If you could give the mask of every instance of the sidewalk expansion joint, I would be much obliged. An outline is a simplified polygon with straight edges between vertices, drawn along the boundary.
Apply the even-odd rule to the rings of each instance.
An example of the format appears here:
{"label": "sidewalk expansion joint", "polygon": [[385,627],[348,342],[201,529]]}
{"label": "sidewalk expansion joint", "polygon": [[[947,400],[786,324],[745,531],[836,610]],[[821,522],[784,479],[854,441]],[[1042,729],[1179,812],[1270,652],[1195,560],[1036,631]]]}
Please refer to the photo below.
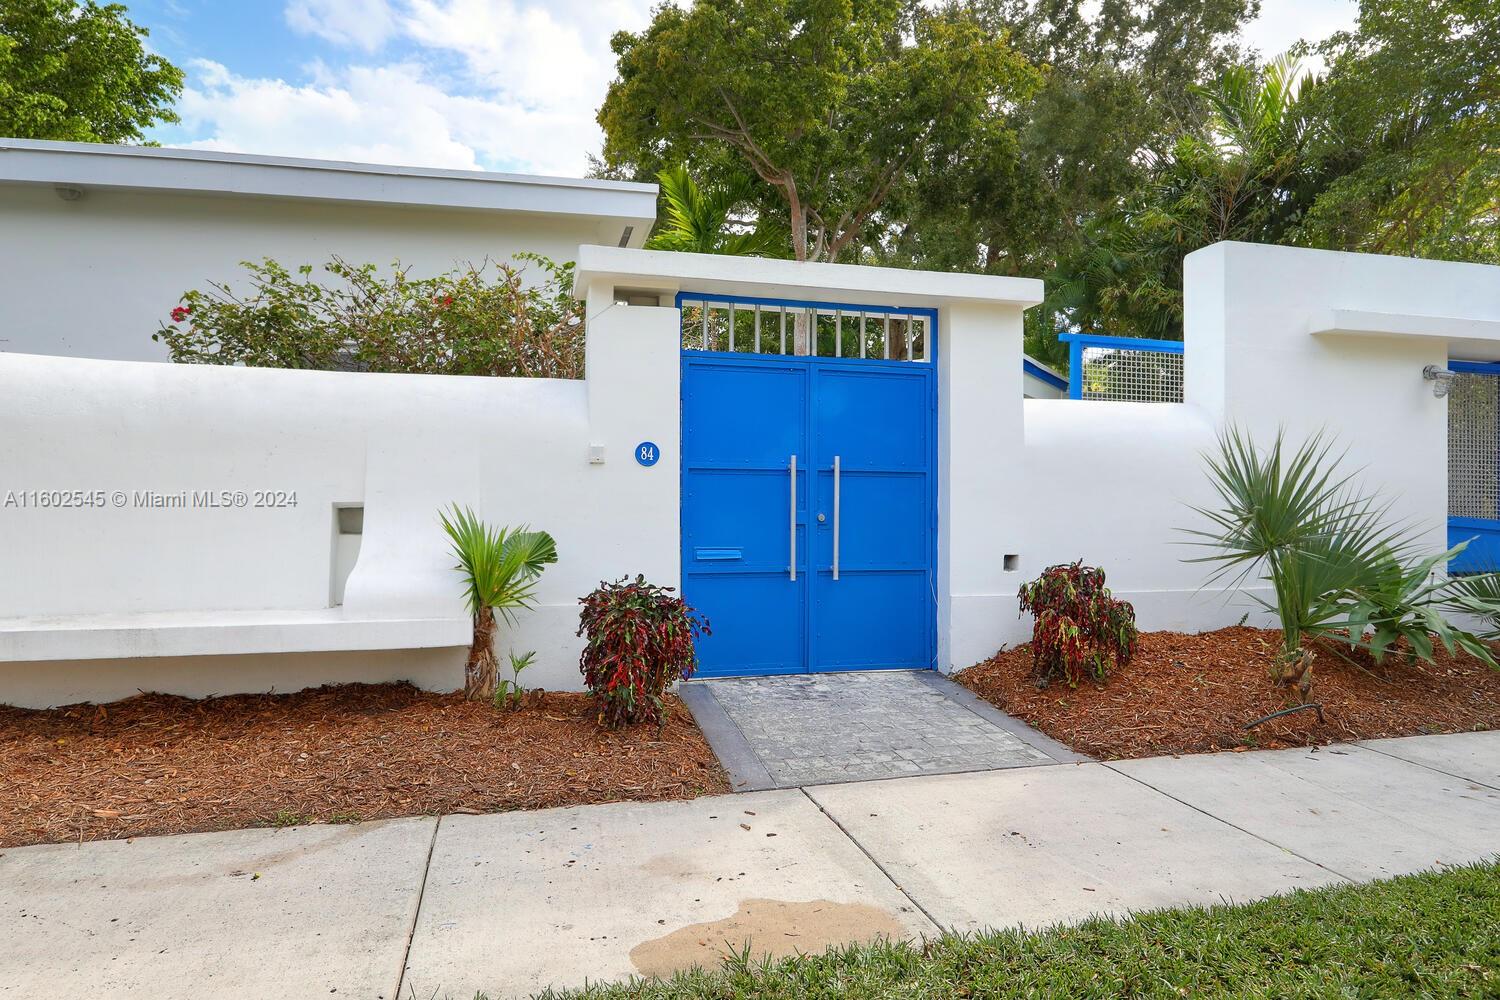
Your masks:
{"label": "sidewalk expansion joint", "polygon": [[1414,760],[1386,750],[1372,746],[1367,742],[1356,741],[1352,745],[1404,763],[1414,765],[1444,776],[1489,789],[1500,790],[1500,783],[1492,783],[1442,769],[1429,763]]}
{"label": "sidewalk expansion joint", "polygon": [[1327,871],[1348,883],[1357,884],[1362,880],[1339,871],[1294,850],[1229,821],[1195,804],[1170,793],[1142,779],[1118,769],[1109,762],[1099,762],[1102,766],[1121,776],[1185,806],[1223,825],[1239,831],[1257,840],[1291,855],[1314,866]]}
{"label": "sidewalk expansion joint", "polygon": [[807,788],[799,788],[798,790],[826,817],[832,822],[842,835],[847,839],[864,855],[887,880],[940,934],[946,932],[947,928],[903,886],[896,880],[888,869],[830,812],[815,798]]}
{"label": "sidewalk expansion joint", "polygon": [[401,962],[396,989],[392,1000],[400,1000],[409,963],[412,946],[419,921],[437,838],[443,817],[438,815],[435,820],[421,876],[416,903],[414,907]]}

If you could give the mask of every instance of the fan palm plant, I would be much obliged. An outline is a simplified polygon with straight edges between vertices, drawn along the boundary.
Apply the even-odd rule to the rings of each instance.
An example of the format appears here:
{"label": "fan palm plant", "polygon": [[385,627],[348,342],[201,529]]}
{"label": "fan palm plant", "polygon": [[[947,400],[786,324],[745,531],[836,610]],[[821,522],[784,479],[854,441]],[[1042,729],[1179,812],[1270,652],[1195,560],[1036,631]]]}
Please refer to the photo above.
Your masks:
{"label": "fan palm plant", "polygon": [[1208,582],[1228,581],[1238,587],[1253,573],[1271,585],[1274,601],[1255,599],[1277,615],[1282,628],[1282,646],[1273,668],[1277,682],[1297,685],[1305,699],[1312,680],[1313,652],[1302,645],[1304,637],[1317,637],[1367,648],[1378,658],[1399,638],[1406,638],[1410,656],[1431,660],[1433,635],[1451,652],[1458,648],[1494,665],[1490,651],[1478,638],[1454,626],[1440,612],[1463,603],[1463,611],[1493,614],[1500,605],[1487,602],[1482,587],[1451,580],[1435,572],[1464,547],[1418,559],[1416,534],[1409,525],[1389,524],[1390,506],[1359,494],[1351,475],[1339,472],[1340,457],[1323,435],[1315,435],[1289,455],[1281,433],[1263,453],[1242,430],[1231,428],[1220,437],[1218,454],[1208,459],[1210,478],[1222,502],[1218,508],[1195,508],[1212,527],[1188,532],[1215,552],[1195,560],[1219,564]]}
{"label": "fan palm plant", "polygon": [[1460,576],[1452,579],[1449,586],[1441,596],[1441,606],[1444,611],[1470,616],[1480,622],[1479,637],[1485,640],[1500,640],[1500,571],[1491,570],[1485,572]]}
{"label": "fan palm plant", "polygon": [[546,565],[557,561],[556,543],[548,533],[527,528],[491,528],[467,508],[453,504],[450,510],[439,514],[458,563],[455,568],[466,576],[466,601],[473,620],[473,638],[465,669],[465,698],[491,700],[496,688],[496,660],[493,644],[497,610],[508,623],[514,623],[513,611],[531,607],[537,580]]}

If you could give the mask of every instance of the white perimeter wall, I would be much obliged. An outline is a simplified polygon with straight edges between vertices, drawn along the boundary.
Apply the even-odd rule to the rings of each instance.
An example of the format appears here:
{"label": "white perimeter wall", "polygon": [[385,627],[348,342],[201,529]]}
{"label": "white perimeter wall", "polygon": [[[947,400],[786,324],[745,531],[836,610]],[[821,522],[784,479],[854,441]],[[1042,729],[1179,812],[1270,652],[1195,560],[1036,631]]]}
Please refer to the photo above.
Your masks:
{"label": "white perimeter wall", "polygon": [[530,250],[560,261],[572,261],[580,244],[598,240],[598,219],[455,210],[248,197],[87,189],[79,200],[65,203],[47,186],[11,184],[0,186],[0,351],[125,360],[168,361],[167,347],[150,339],[186,290],[221,282],[240,292],[247,287],[241,261],[273,258],[293,270],[304,263],[319,268],[336,254],[354,265],[372,263],[385,270],[398,259],[415,276],[432,276],[471,262],[510,260],[517,251]]}
{"label": "white perimeter wall", "polygon": [[[1446,512],[1446,401],[1434,397],[1421,367],[1444,362],[1449,341],[1431,330],[1500,343],[1500,269],[1225,243],[1188,257],[1186,402],[1167,405],[1021,399],[1021,307],[1039,297],[1024,281],[587,248],[588,380],[577,382],[345,374],[159,365],[0,354],[0,489],[194,490],[297,490],[295,510],[0,509],[0,662],[0,700],[29,705],[119,697],[144,687],[195,694],[403,676],[440,689],[459,686],[466,626],[436,510],[452,500],[473,504],[496,524],[530,523],[556,535],[562,560],[543,575],[539,609],[499,636],[499,651],[537,649],[540,663],[527,680],[550,688],[577,687],[576,600],[601,580],[639,572],[664,585],[679,584],[679,367],[677,310],[615,303],[615,289],[728,291],[825,300],[929,304],[939,308],[939,667],[961,669],[1030,634],[1016,609],[1016,587],[1048,565],[1078,559],[1104,568],[1117,594],[1135,602],[1142,627],[1199,630],[1237,622],[1253,605],[1245,595],[1200,591],[1208,570],[1186,562],[1193,506],[1213,502],[1201,459],[1226,421],[1240,423],[1263,441],[1284,424],[1295,439],[1324,427],[1350,448],[1351,459],[1441,546]],[[327,608],[334,504],[364,503],[366,533],[342,609]],[[95,652],[73,661],[56,654],[76,626]],[[650,469],[633,462],[633,446],[650,439],[664,458]],[[99,623],[122,614],[144,627],[122,639]],[[187,621],[191,640],[159,638]],[[590,445],[603,448],[603,464],[589,464]]]}
{"label": "white perimeter wall", "polygon": [[[437,510],[453,501],[471,505],[492,523],[541,527],[556,537],[561,560],[541,577],[538,608],[499,634],[497,649],[540,652],[528,683],[551,688],[578,687],[577,599],[604,579],[640,572],[667,586],[679,581],[676,461],[645,469],[632,460],[634,443],[652,439],[675,457],[678,437],[676,310],[618,306],[592,320],[589,337],[590,381],[472,378],[245,369],[0,355],[0,504],[9,490],[102,490],[132,495],[126,505],[70,509],[0,508],[0,660],[0,701],[38,705],[127,696],[139,688],[194,694],[296,687],[333,681],[407,678],[443,690],[461,685],[466,622],[443,633],[457,638],[446,648],[380,649],[380,641],[431,632],[428,620],[463,619],[460,586]],[[184,490],[296,490],[295,509],[151,509],[133,503],[136,490],[169,494]],[[328,611],[335,504],[365,505],[364,537],[342,608]],[[26,649],[52,649],[46,626],[77,630],[80,644],[117,643],[120,655],[79,660],[25,660]],[[255,626],[194,631],[197,657],[152,656],[172,646],[160,634],[207,622]],[[139,627],[123,635],[98,636],[100,626]],[[589,445],[604,446],[604,463],[589,463]]]}
{"label": "white perimeter wall", "polygon": [[[1467,356],[1493,356],[1500,330],[1500,267],[1225,242],[1189,255],[1186,268],[1185,403],[1150,404],[1030,399],[1021,404],[1024,446],[1012,465],[962,472],[955,462],[953,480],[982,480],[994,524],[977,523],[953,541],[955,556],[975,568],[976,592],[955,591],[947,668],[960,669],[987,656],[998,646],[1028,640],[1031,621],[1016,614],[1015,582],[1034,578],[1044,566],[1078,559],[1104,568],[1113,591],[1134,603],[1142,628],[1199,631],[1234,623],[1250,611],[1252,623],[1268,621],[1250,596],[1205,588],[1211,567],[1183,561],[1198,555],[1184,529],[1204,526],[1191,508],[1215,502],[1202,460],[1227,422],[1237,424],[1265,444],[1283,427],[1294,446],[1321,429],[1335,438],[1366,486],[1394,502],[1392,516],[1420,527],[1432,552],[1446,548],[1447,404],[1421,376],[1424,365],[1446,363],[1451,335],[1462,335]],[[990,400],[978,415],[996,430],[989,461],[1008,459],[1005,406]],[[1009,393],[1007,358],[968,356],[986,370],[978,380]],[[1019,556],[1020,573],[980,575],[978,566],[997,566],[1008,551]],[[1342,317],[1357,317],[1359,328],[1333,332]]]}

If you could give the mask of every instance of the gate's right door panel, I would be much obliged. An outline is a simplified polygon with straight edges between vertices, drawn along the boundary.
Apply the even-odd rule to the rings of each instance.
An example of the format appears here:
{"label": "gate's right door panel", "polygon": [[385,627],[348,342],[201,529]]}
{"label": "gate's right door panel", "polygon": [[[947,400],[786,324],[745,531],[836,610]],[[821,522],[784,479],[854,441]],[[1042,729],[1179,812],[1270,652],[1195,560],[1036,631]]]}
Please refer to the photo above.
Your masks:
{"label": "gate's right door panel", "polygon": [[[931,666],[934,613],[933,542],[936,520],[933,505],[933,377],[929,366],[861,365],[813,367],[811,443],[815,468],[814,558],[811,669],[817,671],[881,668],[925,668]],[[838,576],[834,578],[835,532],[838,536],[837,556]],[[837,494],[835,498],[834,458],[838,460]]]}

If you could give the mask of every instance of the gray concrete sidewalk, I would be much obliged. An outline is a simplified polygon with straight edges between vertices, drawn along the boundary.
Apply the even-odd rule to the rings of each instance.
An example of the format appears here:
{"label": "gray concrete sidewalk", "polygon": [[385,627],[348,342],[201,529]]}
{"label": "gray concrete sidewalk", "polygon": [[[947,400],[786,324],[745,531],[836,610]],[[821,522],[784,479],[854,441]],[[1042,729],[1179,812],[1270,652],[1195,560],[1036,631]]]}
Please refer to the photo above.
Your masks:
{"label": "gray concrete sidewalk", "polygon": [[822,950],[828,943],[1054,921],[1186,903],[1236,900],[1474,860],[1500,853],[1500,732],[1384,741],[1330,748],[1043,766],[758,792],[676,803],[624,804],[543,811],[8,849],[0,855],[0,997],[367,997],[501,997],[708,962],[744,942],[772,954]]}

